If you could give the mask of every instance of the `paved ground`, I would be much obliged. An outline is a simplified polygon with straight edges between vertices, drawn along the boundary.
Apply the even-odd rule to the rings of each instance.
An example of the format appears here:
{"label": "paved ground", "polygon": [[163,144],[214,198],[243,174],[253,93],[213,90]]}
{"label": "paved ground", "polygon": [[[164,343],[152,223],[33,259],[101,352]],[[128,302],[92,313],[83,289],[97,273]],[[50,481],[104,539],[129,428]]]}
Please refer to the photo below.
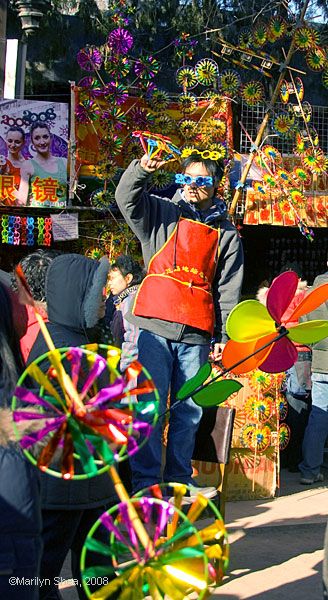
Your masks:
{"label": "paved ground", "polygon": [[[328,471],[325,470],[325,482],[306,488],[298,484],[299,474],[292,474],[282,470],[280,493],[276,499],[229,502],[226,506],[226,522],[229,534],[231,557],[229,571],[223,585],[211,597],[223,600],[322,600],[321,570],[323,539],[328,513]],[[77,600],[78,596],[73,586],[62,590],[63,600]],[[62,576],[66,578],[70,577],[69,567],[66,563]]]}

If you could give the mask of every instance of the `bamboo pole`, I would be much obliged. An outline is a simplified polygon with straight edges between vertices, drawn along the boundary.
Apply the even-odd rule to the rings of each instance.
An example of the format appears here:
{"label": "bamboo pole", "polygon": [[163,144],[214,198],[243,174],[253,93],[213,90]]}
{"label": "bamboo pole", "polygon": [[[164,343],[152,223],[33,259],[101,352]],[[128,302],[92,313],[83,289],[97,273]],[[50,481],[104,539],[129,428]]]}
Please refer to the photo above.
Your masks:
{"label": "bamboo pole", "polygon": [[[287,69],[295,49],[295,42],[293,37],[285,61],[284,67],[281,72],[277,83],[271,98],[270,104],[267,110],[259,129],[254,143],[255,147],[259,146],[263,136],[269,120],[271,111],[278,98],[281,84],[286,74]],[[240,185],[236,190],[228,213],[232,216],[234,214],[236,206],[241,196],[243,188],[254,159],[254,153],[251,151],[247,162],[243,170],[240,180]],[[310,0],[305,0],[300,15],[299,22],[302,23]]]}

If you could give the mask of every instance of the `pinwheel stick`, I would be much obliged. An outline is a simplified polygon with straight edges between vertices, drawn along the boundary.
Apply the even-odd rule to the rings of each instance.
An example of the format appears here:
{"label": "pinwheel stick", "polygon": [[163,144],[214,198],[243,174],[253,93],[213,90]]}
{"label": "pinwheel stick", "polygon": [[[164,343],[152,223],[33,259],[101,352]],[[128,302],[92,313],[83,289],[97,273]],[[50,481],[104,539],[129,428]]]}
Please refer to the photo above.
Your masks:
{"label": "pinwheel stick", "polygon": [[123,484],[115,467],[111,466],[109,469],[109,474],[113,482],[115,490],[119,498],[122,502],[126,503],[130,519],[135,532],[139,539],[143,547],[147,550],[150,557],[154,556],[155,553],[152,542],[137,513],[133,503],[130,500],[130,498]]}

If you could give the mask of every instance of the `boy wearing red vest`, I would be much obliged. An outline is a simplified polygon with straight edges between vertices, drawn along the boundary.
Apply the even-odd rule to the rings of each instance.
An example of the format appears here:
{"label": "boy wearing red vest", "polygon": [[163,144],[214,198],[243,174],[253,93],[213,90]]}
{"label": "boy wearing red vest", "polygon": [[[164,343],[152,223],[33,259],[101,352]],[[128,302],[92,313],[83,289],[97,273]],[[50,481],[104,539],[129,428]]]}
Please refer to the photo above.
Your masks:
{"label": "boy wearing red vest", "polygon": [[134,492],[156,483],[173,481],[193,485],[191,460],[196,434],[203,410],[190,399],[176,404],[176,394],[182,385],[193,376],[208,358],[211,341],[214,337],[214,356],[219,359],[226,340],[225,325],[228,314],[239,300],[243,274],[243,254],[241,242],[236,229],[227,218],[226,204],[215,194],[223,173],[222,163],[201,157],[198,152],[183,160],[181,173],[175,179],[183,184],[172,199],[159,197],[146,191],[152,173],[164,164],[161,159],[144,155],[140,161],[133,161],[122,176],[116,191],[117,203],[125,219],[141,243],[147,274],[138,291],[131,314],[126,317],[140,328],[138,343],[138,358],[152,376],[160,394],[160,414],[165,411],[168,394],[170,392],[171,411],[166,453],[166,463],[162,474],[162,418],[157,424],[147,444],[131,459]]}

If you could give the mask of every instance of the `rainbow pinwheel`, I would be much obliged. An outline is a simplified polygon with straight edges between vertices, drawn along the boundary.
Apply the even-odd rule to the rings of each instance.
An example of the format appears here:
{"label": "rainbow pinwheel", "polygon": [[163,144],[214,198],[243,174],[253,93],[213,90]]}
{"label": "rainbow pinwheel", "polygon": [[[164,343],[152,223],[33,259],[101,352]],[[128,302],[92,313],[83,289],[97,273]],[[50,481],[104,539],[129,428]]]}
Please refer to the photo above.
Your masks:
{"label": "rainbow pinwheel", "polygon": [[194,88],[198,83],[197,76],[195,70],[192,66],[183,66],[178,69],[176,73],[176,83],[180,86],[185,90]]}
{"label": "rainbow pinwheel", "polygon": [[[135,532],[127,503],[121,503],[104,513],[91,529],[86,539],[81,556],[81,569],[85,590],[89,597],[103,599],[110,598],[114,592],[119,600],[149,597],[154,599],[167,598],[182,600],[191,597],[196,593],[198,598],[208,597],[208,585],[220,583],[227,566],[229,555],[227,541],[227,536],[221,516],[211,501],[200,494],[191,504],[186,515],[181,511],[181,502],[188,489],[185,485],[169,484],[173,496],[170,502],[163,499],[161,486],[156,486],[142,491],[128,502],[133,505],[148,535],[149,543],[145,548],[140,542]],[[198,530],[194,524],[208,506],[212,509],[215,519],[213,523]],[[90,596],[90,584],[95,584],[97,588]],[[97,557],[102,558],[101,565],[97,565]],[[108,558],[108,566],[104,565],[104,556]],[[88,568],[88,561],[95,565]]]}
{"label": "rainbow pinwheel", "polygon": [[[222,360],[224,367],[236,374],[246,373],[254,369],[259,369],[264,372],[277,373],[285,371],[297,361],[297,351],[293,342],[308,345],[319,341],[328,335],[328,321],[322,320],[315,320],[286,327],[284,316],[296,292],[298,281],[297,273],[291,271],[283,273],[276,278],[269,289],[265,306],[255,300],[247,300],[237,305],[231,312],[227,320],[227,332],[230,338],[224,349]],[[297,321],[304,315],[311,312],[328,299],[328,284],[323,284],[310,292],[294,310],[288,319],[289,323]]]}
{"label": "rainbow pinwheel", "polygon": [[149,158],[153,158],[157,156],[164,160],[169,160],[173,158],[178,158],[181,153],[180,151],[173,143],[168,137],[162,135],[147,131],[135,131],[131,133],[134,137],[138,138],[141,144],[143,149]]}
{"label": "rainbow pinwheel", "polygon": [[217,63],[213,59],[209,58],[203,58],[196,63],[195,67],[195,71],[198,82],[202,85],[206,86],[213,85],[217,80],[218,75],[219,71]]}
{"label": "rainbow pinwheel", "polygon": [[252,421],[263,423],[269,420],[273,412],[273,404],[269,396],[261,398],[256,396],[250,396],[246,399],[244,410],[245,408],[246,418]]}
{"label": "rainbow pinwheel", "polygon": [[[66,479],[83,479],[101,474],[116,462],[125,460],[129,454],[134,454],[147,440],[157,419],[158,396],[152,380],[140,364],[135,362],[129,366],[123,379],[115,369],[120,353],[118,348],[94,345],[92,349],[105,350],[105,358],[89,349],[75,347],[60,349],[45,354],[29,365],[21,377],[15,390],[12,407],[15,430],[27,458],[35,465],[54,476]],[[142,372],[147,378],[137,386],[132,384]],[[65,364],[66,381],[58,376],[59,368]],[[34,384],[33,391],[23,386],[25,380]],[[135,402],[134,398],[139,398],[140,394],[146,394],[146,400]],[[78,456],[81,466],[76,473],[75,456]],[[40,363],[47,366],[46,375],[40,368]],[[32,410],[24,409],[27,404]],[[39,392],[34,390],[39,385]],[[22,424],[18,430],[18,423]]]}

